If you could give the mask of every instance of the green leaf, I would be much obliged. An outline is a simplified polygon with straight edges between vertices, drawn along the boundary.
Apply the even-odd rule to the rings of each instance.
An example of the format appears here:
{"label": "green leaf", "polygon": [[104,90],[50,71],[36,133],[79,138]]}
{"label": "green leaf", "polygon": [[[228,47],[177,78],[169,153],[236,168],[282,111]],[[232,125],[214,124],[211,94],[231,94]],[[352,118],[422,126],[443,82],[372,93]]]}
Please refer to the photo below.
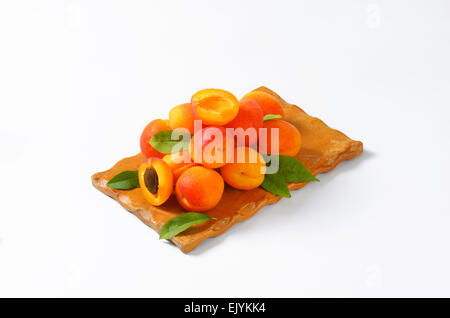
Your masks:
{"label": "green leaf", "polygon": [[150,145],[158,151],[165,154],[181,151],[189,149],[190,138],[190,134],[184,132],[173,130],[164,130],[166,131],[161,131],[157,133],[152,137],[150,141]]}
{"label": "green leaf", "polygon": [[124,190],[128,190],[140,187],[139,182],[138,175],[138,171],[136,170],[134,171],[124,171],[118,174],[111,179],[107,184],[108,187],[115,189]]}
{"label": "green leaf", "polygon": [[319,181],[306,167],[304,164],[294,157],[279,155],[279,169],[278,173],[283,176],[286,182],[302,182]]}
{"label": "green leaf", "polygon": [[194,225],[203,223],[211,219],[216,219],[204,213],[187,212],[179,215],[167,221],[163,226],[160,233],[160,239],[170,239],[180,233],[184,231],[190,227]]}
{"label": "green leaf", "polygon": [[[272,174],[266,174],[263,182],[261,187],[270,192],[276,195],[280,195],[288,198],[291,197],[288,187],[286,183],[291,182],[302,182],[319,181],[316,177],[311,174],[304,164],[294,157],[280,155],[278,158],[278,162],[279,164],[277,172]],[[271,155],[265,157],[266,162],[272,164],[275,155]]]}
{"label": "green leaf", "polygon": [[283,117],[280,115],[272,114],[268,114],[263,117],[263,121],[271,120],[276,119],[280,119]]}
{"label": "green leaf", "polygon": [[277,174],[266,174],[263,182],[261,185],[262,188],[276,195],[279,195],[290,199],[291,195],[287,186],[286,182],[283,178],[283,177]]}

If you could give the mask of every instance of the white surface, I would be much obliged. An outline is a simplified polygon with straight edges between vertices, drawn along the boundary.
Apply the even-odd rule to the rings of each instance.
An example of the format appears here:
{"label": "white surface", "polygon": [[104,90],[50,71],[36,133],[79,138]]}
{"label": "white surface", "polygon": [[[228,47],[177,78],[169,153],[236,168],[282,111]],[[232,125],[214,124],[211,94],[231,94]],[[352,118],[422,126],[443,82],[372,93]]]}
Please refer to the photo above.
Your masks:
{"label": "white surface", "polygon": [[[9,1],[0,2],[0,129],[1,135],[0,296],[253,296],[450,296],[449,218],[450,56],[450,3],[446,1],[185,1]],[[321,183],[312,184],[236,226],[218,238],[210,239],[186,256],[114,202],[90,186],[90,174],[110,168],[118,159],[139,152],[139,134],[149,119],[167,117],[170,107],[187,101],[194,92],[207,86],[227,89],[239,96],[259,86],[264,85],[365,145],[365,154],[320,177]]]}

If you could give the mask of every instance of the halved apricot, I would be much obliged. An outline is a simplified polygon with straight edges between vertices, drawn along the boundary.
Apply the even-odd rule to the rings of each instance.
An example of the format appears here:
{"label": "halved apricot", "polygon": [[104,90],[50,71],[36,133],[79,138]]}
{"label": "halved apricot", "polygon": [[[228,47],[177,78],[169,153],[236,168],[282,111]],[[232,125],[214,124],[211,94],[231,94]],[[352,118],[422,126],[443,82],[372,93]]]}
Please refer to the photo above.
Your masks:
{"label": "halved apricot", "polygon": [[167,163],[161,159],[157,158],[151,158],[145,163],[141,164],[138,170],[138,175],[140,187],[145,198],[151,205],[158,206],[167,201],[173,191],[173,175],[171,170]]}
{"label": "halved apricot", "polygon": [[218,89],[204,89],[194,94],[191,99],[191,104],[197,119],[202,120],[204,125],[219,125],[219,126],[227,124],[235,118],[239,110],[239,104],[237,99],[234,95],[227,91]]}
{"label": "halved apricot", "polygon": [[155,119],[148,124],[144,129],[141,135],[140,140],[140,146],[142,154],[147,158],[154,157],[163,158],[164,154],[158,151],[151,146],[150,143],[151,138],[158,132],[166,130],[170,130],[169,121],[160,119]]}
{"label": "halved apricot", "polygon": [[177,182],[175,188],[176,197],[180,205],[185,209],[189,211],[195,211],[200,212],[209,210],[213,208],[218,204],[222,197],[224,189],[224,182],[222,177],[219,173],[212,169],[200,166],[195,166],[182,173]]}
{"label": "halved apricot", "polygon": [[233,163],[229,163],[220,168],[221,173],[224,180],[227,184],[237,189],[248,190],[256,188],[263,183],[266,169],[266,163],[262,155],[252,148],[244,147],[239,147],[235,149],[235,159]]}

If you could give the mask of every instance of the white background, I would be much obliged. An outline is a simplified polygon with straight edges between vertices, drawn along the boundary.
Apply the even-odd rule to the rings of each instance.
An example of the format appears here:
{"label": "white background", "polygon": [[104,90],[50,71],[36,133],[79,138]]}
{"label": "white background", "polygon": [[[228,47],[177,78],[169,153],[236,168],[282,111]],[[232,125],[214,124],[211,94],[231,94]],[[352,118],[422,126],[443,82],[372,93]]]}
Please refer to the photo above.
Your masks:
{"label": "white background", "polygon": [[[0,140],[1,144],[0,221],[0,296],[122,296],[185,297],[330,296],[450,296],[450,201],[449,197],[450,41],[450,1],[139,1],[34,1],[4,0],[0,2]],[[139,152],[139,133],[150,119],[167,117],[170,107],[188,101],[195,91],[209,87],[225,88],[239,97],[262,84],[267,87],[365,145],[365,154],[320,177],[321,182],[312,184],[236,226],[218,238],[209,239],[187,256],[114,202],[91,186],[90,175],[109,168],[119,159]]]}

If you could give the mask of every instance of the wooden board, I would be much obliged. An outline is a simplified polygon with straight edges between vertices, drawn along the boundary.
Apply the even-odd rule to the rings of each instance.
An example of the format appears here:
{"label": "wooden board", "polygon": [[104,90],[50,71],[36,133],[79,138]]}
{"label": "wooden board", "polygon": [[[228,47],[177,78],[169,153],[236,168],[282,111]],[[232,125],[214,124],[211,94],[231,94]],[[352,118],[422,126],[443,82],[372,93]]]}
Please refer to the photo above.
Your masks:
{"label": "wooden board", "polygon": [[[298,128],[302,135],[302,147],[297,157],[314,175],[330,171],[343,161],[354,158],[363,152],[363,146],[361,142],[350,139],[340,131],[330,128],[320,119],[310,116],[298,107],[287,103],[272,91],[264,87],[256,89],[268,92],[282,101],[287,120]],[[239,190],[226,186],[223,197],[218,206],[206,213],[217,218],[191,228],[170,240],[185,253],[190,252],[204,240],[221,234],[238,222],[248,219],[266,205],[278,202],[282,198],[272,194],[260,188],[246,191]],[[126,209],[134,214],[143,222],[151,227],[159,233],[164,223],[168,220],[184,212],[173,195],[164,205],[157,207],[151,206],[146,200],[139,189],[125,191],[112,189],[106,186],[107,182],[115,175],[125,170],[136,170],[145,159],[141,153],[121,160],[108,170],[96,173],[92,176],[92,183],[100,191],[116,200]],[[301,189],[307,183],[290,183],[289,190]]]}

